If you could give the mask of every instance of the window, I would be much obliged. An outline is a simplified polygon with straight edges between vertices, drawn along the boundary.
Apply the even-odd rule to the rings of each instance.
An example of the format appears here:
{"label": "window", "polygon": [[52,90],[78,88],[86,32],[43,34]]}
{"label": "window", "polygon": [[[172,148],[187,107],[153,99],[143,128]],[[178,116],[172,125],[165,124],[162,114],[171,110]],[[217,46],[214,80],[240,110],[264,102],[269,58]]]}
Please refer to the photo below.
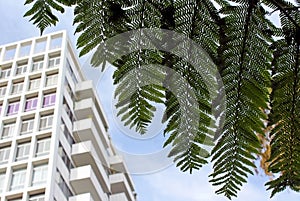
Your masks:
{"label": "window", "polygon": [[16,75],[20,75],[24,73],[26,73],[27,69],[27,64],[22,64],[24,65],[17,66],[16,73]]}
{"label": "window", "polygon": [[55,35],[57,36],[51,37],[50,48],[51,49],[53,49],[60,48],[62,43],[62,36],[61,35],[59,36]]}
{"label": "window", "polygon": [[47,107],[51,106],[55,104],[56,96],[56,94],[54,93],[52,94],[44,95],[43,103],[43,107]]}
{"label": "window", "polygon": [[36,156],[38,156],[47,155],[49,152],[50,148],[51,138],[48,138],[39,140],[38,139],[36,151]]}
{"label": "window", "polygon": [[34,53],[39,53],[45,51],[46,47],[46,38],[42,38],[44,39],[40,39],[36,40],[34,51]]}
{"label": "window", "polygon": [[67,140],[70,145],[74,144],[75,142],[66,125],[65,124],[64,120],[62,118],[61,121],[61,128],[63,132],[65,137],[66,137]]}
{"label": "window", "polygon": [[31,98],[27,100],[26,99],[25,107],[25,111],[28,111],[36,109],[37,107],[38,98],[36,97],[32,98]]}
{"label": "window", "polygon": [[0,78],[3,79],[8,78],[10,75],[11,69],[2,69],[1,71]]}
{"label": "window", "polygon": [[73,166],[71,161],[64,149],[60,143],[59,146],[58,152],[62,159],[64,163],[68,169],[69,170],[73,168]]}
{"label": "window", "polygon": [[4,61],[11,60],[14,58],[16,51],[16,45],[9,47],[7,47],[4,55]]}
{"label": "window", "polygon": [[50,58],[48,64],[48,68],[52,68],[58,66],[60,63],[60,57],[56,57],[54,58]]}
{"label": "window", "polygon": [[58,74],[53,74],[55,75],[51,75],[47,76],[46,81],[46,87],[56,85],[57,84]]}
{"label": "window", "polygon": [[21,83],[15,83],[13,84],[11,94],[17,94],[22,92],[23,88],[23,82],[19,82]]}
{"label": "window", "polygon": [[4,187],[5,181],[5,173],[2,173],[1,171],[0,176],[0,182],[1,180],[0,185],[0,193],[2,193],[5,189],[5,185]]}
{"label": "window", "polygon": [[47,179],[47,174],[48,164],[43,164],[45,165],[41,165],[34,167],[33,172],[32,182],[32,186],[41,185],[46,183]]}
{"label": "window", "polygon": [[28,158],[30,149],[30,142],[27,143],[19,144],[17,148],[16,159],[16,161],[24,160]]}
{"label": "window", "polygon": [[22,198],[17,198],[15,199],[10,199],[7,201],[22,201]]}
{"label": "window", "polygon": [[38,78],[30,80],[29,86],[29,90],[34,90],[39,88],[40,84],[40,78]]}
{"label": "window", "polygon": [[78,81],[74,73],[74,71],[73,71],[71,66],[68,60],[67,61],[67,69],[69,72],[71,76],[74,83],[78,83]]}
{"label": "window", "polygon": [[0,87],[0,97],[4,97],[6,93],[6,87],[4,86],[2,87]]}
{"label": "window", "polygon": [[31,46],[31,42],[25,42],[27,43],[22,43],[20,48],[19,57],[21,57],[28,56],[30,53]]}
{"label": "window", "polygon": [[72,90],[67,79],[65,79],[65,88],[68,93],[73,101],[75,100],[75,98]]}
{"label": "window", "polygon": [[10,190],[16,190],[24,188],[26,172],[26,169],[22,169],[18,170],[15,170],[12,174],[12,178],[10,188]]}
{"label": "window", "polygon": [[10,149],[12,148],[9,147],[3,147],[5,148],[0,148],[0,164],[4,164],[8,162],[9,157],[10,153]]}
{"label": "window", "polygon": [[56,182],[66,197],[66,198],[70,198],[68,197],[73,196],[73,194],[69,188],[65,181],[61,175],[61,174],[57,168],[56,175],[56,179],[55,177]]}
{"label": "window", "polygon": [[19,102],[15,102],[13,103],[9,103],[7,113],[7,115],[13,115],[18,113],[19,109]]}
{"label": "window", "polygon": [[8,124],[4,124],[2,132],[1,139],[9,138],[10,137],[13,135],[15,126],[15,123],[10,123]]}
{"label": "window", "polygon": [[45,195],[44,194],[40,194],[38,195],[33,195],[29,197],[29,201],[45,201]]}
{"label": "window", "polygon": [[44,64],[43,60],[38,60],[40,61],[35,61],[33,62],[31,71],[33,72],[36,71],[43,69],[43,64]]}
{"label": "window", "polygon": [[74,122],[75,120],[75,119],[71,110],[65,98],[63,100],[63,106],[71,122]]}
{"label": "window", "polygon": [[53,119],[53,115],[48,115],[46,116],[42,116],[40,119],[40,127],[39,125],[40,130],[43,130],[48,129],[52,127]]}
{"label": "window", "polygon": [[21,134],[24,134],[29,133],[33,130],[34,120],[35,119],[26,119],[28,120],[23,120],[21,128]]}

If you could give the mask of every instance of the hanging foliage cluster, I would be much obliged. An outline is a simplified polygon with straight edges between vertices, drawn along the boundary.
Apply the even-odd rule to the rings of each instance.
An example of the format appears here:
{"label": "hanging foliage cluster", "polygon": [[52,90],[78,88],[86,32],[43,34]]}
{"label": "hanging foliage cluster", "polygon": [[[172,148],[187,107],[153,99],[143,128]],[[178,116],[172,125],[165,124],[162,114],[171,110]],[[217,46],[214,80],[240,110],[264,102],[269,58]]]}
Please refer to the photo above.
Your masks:
{"label": "hanging foliage cluster", "polygon": [[[30,16],[34,24],[43,32],[45,28],[56,24],[59,20],[56,14],[63,11],[68,5],[74,8],[74,24],[79,35],[76,47],[81,48],[80,55],[87,54],[111,37],[124,32],[144,28],[156,28],[173,30],[190,38],[205,50],[216,65],[223,82],[226,95],[226,105],[224,127],[215,139],[210,134],[213,118],[210,96],[201,76],[195,71],[194,67],[181,58],[166,52],[154,49],[136,51],[121,57],[113,63],[117,68],[113,77],[114,83],[118,85],[116,92],[119,101],[117,107],[124,123],[142,134],[146,132],[147,128],[153,117],[156,103],[164,104],[166,108],[164,118],[167,124],[164,133],[168,138],[165,144],[173,147],[170,155],[175,157],[176,164],[184,171],[191,171],[198,169],[211,158],[213,163],[213,171],[210,182],[220,188],[215,193],[223,194],[230,199],[234,197],[256,167],[253,162],[258,156],[263,156],[262,165],[268,174],[275,174],[276,178],[266,184],[272,196],[288,187],[295,191],[300,191],[300,25],[299,0],[293,4],[286,0],[119,0],[28,0],[24,3],[32,5],[25,16]],[[141,79],[164,79],[176,86],[178,80],[172,80],[167,72],[149,71],[148,77],[141,76],[138,70],[141,66],[152,64],[166,65],[187,80],[188,86],[178,86],[194,91],[198,104],[193,108],[184,107],[191,104],[182,105],[174,95],[163,86],[154,84],[146,86],[141,85]],[[188,125],[189,119],[195,115],[200,121],[196,124],[190,124],[184,129],[178,129],[184,119]],[[275,14],[279,14],[281,26],[277,27],[268,18]],[[102,61],[93,61],[94,65],[105,64],[105,50],[100,53],[104,55]],[[209,152],[200,145],[213,146],[213,150]],[[180,93],[183,99],[190,101],[186,93]],[[136,79],[123,79],[127,76],[131,76]],[[187,118],[186,113],[192,114]],[[135,43],[134,39],[128,43]],[[181,149],[182,145],[188,148]]]}

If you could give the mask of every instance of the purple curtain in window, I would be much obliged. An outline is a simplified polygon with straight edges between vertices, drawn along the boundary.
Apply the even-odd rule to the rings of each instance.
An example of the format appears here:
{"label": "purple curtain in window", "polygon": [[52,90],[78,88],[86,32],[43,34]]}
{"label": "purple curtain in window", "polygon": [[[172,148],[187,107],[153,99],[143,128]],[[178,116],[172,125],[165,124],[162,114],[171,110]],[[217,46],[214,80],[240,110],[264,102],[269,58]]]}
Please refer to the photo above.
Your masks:
{"label": "purple curtain in window", "polygon": [[16,114],[19,110],[19,103],[16,103],[15,106],[14,111]]}
{"label": "purple curtain in window", "polygon": [[51,97],[51,103],[54,104],[55,104],[56,96],[56,94],[53,94]]}
{"label": "purple curtain in window", "polygon": [[32,100],[31,102],[31,100],[27,100],[26,102],[25,109],[26,111],[30,109],[31,109]]}
{"label": "purple curtain in window", "polygon": [[12,103],[8,105],[8,109],[7,114],[8,115],[16,114],[19,110],[19,102],[15,103]]}
{"label": "purple curtain in window", "polygon": [[33,99],[28,99],[26,102],[25,107],[25,111],[33,110],[36,109],[37,105],[38,98],[31,98]]}
{"label": "purple curtain in window", "polygon": [[49,104],[50,96],[45,96],[44,98],[44,102],[43,106],[48,106]]}
{"label": "purple curtain in window", "polygon": [[55,104],[56,96],[56,94],[48,94],[50,95],[46,95],[44,96],[43,107],[47,107],[51,106]]}
{"label": "purple curtain in window", "polygon": [[32,100],[32,107],[34,108],[38,107],[37,106],[38,99],[36,98]]}

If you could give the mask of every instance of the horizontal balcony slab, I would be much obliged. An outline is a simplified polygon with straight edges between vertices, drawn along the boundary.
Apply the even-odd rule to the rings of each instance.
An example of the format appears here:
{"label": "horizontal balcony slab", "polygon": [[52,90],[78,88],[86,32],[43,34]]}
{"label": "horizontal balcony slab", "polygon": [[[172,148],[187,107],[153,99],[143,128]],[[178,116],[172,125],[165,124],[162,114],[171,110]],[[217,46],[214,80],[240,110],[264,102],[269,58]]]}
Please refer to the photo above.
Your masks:
{"label": "horizontal balcony slab", "polygon": [[114,194],[110,195],[110,199],[108,200],[113,201],[128,201],[127,197],[125,193],[117,193],[119,194]]}
{"label": "horizontal balcony slab", "polygon": [[129,184],[132,190],[134,190],[134,185],[132,180],[128,173],[129,173],[128,169],[122,157],[123,156],[117,155],[113,155],[115,156],[110,156],[109,159],[110,166],[113,172],[114,171],[120,173],[125,173],[125,177],[126,177]]}
{"label": "horizontal balcony slab", "polygon": [[123,193],[125,193],[126,196],[129,201],[133,201],[135,200],[133,194],[133,192],[130,186],[124,173],[119,173],[111,175],[110,174],[109,178],[111,186],[111,190],[112,194]]}
{"label": "horizontal balcony slab", "polygon": [[103,190],[93,171],[91,165],[86,165],[88,166],[84,166],[76,168],[71,169],[70,178],[70,183],[75,193],[78,194],[90,193],[95,200],[106,201],[108,201],[108,197],[106,193],[105,194]]}
{"label": "horizontal balcony slab", "polygon": [[97,108],[101,111],[100,116],[103,122],[104,126],[104,127],[108,128],[108,121],[103,111],[104,111],[100,101],[98,97],[97,93],[94,88],[92,80],[87,80],[82,82],[81,82],[76,85],[76,94],[78,99],[80,99],[80,100],[89,98],[94,97],[96,105]]}
{"label": "horizontal balcony slab", "polygon": [[97,153],[96,152],[91,141],[84,141],[86,142],[76,143],[78,144],[73,144],[72,149],[72,159],[76,167],[82,166],[91,165],[94,172],[105,192],[110,192],[110,188],[109,179],[107,171],[105,171],[104,165],[100,160]]}
{"label": "horizontal balcony slab", "polygon": [[101,111],[97,110],[95,106],[93,98],[91,98],[87,99],[81,100],[75,103],[75,107],[74,109],[75,115],[77,120],[90,119],[92,119],[97,130],[99,134],[99,135],[102,139],[103,143],[106,148],[109,147],[109,141],[107,131],[103,122],[100,117]]}
{"label": "horizontal balcony slab", "polygon": [[109,166],[108,155],[107,157],[107,152],[104,145],[103,144],[102,138],[99,135],[96,128],[93,123],[92,119],[85,119],[83,120],[82,120],[74,122],[73,133],[74,137],[76,142],[89,141],[91,141],[101,161],[104,165]]}
{"label": "horizontal balcony slab", "polygon": [[69,200],[70,201],[95,201],[91,194],[89,193],[84,193],[86,194],[82,194],[70,197]]}

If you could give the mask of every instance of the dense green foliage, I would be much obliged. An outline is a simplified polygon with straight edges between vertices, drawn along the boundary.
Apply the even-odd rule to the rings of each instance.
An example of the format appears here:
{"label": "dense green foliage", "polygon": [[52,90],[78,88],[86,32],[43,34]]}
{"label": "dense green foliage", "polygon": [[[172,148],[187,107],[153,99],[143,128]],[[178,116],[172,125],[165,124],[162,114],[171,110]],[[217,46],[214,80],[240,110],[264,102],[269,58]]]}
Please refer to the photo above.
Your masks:
{"label": "dense green foliage", "polygon": [[[26,13],[42,32],[48,26],[55,25],[58,20],[53,11],[64,12],[64,6],[73,6],[75,15],[74,22],[76,33],[80,34],[76,46],[81,49],[80,55],[87,54],[105,40],[120,33],[141,28],[160,28],[173,30],[190,38],[201,46],[209,55],[217,66],[223,82],[226,95],[226,116],[223,128],[214,140],[210,134],[213,120],[210,96],[202,78],[187,61],[169,53],[157,50],[142,50],[133,52],[118,59],[114,64],[117,68],[113,78],[118,87],[115,94],[119,99],[117,106],[125,124],[135,128],[140,133],[144,134],[153,117],[156,103],[163,103],[166,107],[164,119],[167,124],[164,134],[169,136],[165,144],[171,144],[173,148],[170,154],[183,171],[198,169],[211,157],[214,164],[214,172],[210,175],[212,184],[220,187],[217,193],[222,194],[231,199],[245,182],[249,174],[253,174],[254,160],[262,148],[257,136],[258,132],[271,140],[271,153],[269,169],[270,173],[278,173],[276,178],[266,184],[272,191],[272,196],[288,187],[296,191],[300,191],[300,48],[300,0],[292,4],[285,0],[214,0],[172,0],[32,0],[27,0],[24,4],[32,4],[31,9]],[[151,64],[166,65],[188,81],[185,87],[176,80],[171,79],[170,72],[160,72],[154,69],[148,73],[148,77],[140,76],[139,67]],[[181,87],[196,94],[198,104],[197,108],[189,108],[189,94],[180,91]],[[165,88],[169,85],[178,85],[178,93],[188,102],[182,105],[176,96]],[[109,54],[103,47],[97,54],[103,54],[101,61],[93,60],[94,65],[104,65]],[[277,27],[269,20],[269,16],[279,13],[281,27]],[[142,86],[140,80],[157,79],[157,84]],[[209,154],[201,145],[215,146]],[[268,124],[274,128],[268,133],[263,133]],[[193,115],[200,120],[198,124],[191,123]],[[162,85],[158,84],[161,79],[167,80]],[[182,124],[187,125],[184,129],[178,129]],[[138,41],[134,40],[127,42],[133,44]],[[133,79],[123,79],[129,75]],[[164,44],[173,48],[172,44]]]}

